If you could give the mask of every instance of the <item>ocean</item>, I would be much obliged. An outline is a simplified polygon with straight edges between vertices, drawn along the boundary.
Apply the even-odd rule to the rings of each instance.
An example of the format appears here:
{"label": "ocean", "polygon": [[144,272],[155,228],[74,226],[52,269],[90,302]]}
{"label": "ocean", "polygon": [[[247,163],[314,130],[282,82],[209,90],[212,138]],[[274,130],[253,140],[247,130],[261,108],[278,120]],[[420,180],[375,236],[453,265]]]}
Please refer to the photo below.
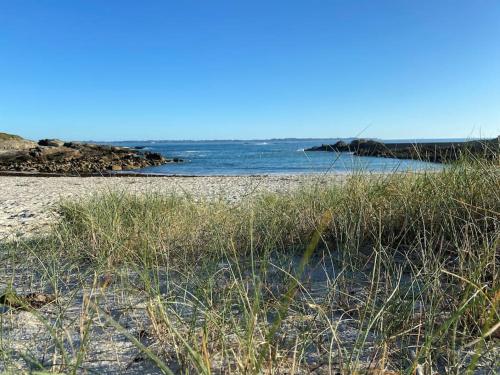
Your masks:
{"label": "ocean", "polygon": [[237,175],[303,174],[328,173],[346,173],[358,171],[375,172],[416,171],[441,169],[442,165],[411,160],[401,160],[386,158],[364,157],[358,157],[348,153],[318,152],[304,152],[306,148],[318,145],[335,143],[339,139],[281,139],[279,140],[264,140],[198,141],[135,141],[111,142],[116,146],[139,147],[146,151],[158,152],[168,158],[180,158],[185,161],[181,163],[170,163],[165,165],[134,171],[136,173],[149,173],[171,175],[205,176],[216,175],[226,176]]}

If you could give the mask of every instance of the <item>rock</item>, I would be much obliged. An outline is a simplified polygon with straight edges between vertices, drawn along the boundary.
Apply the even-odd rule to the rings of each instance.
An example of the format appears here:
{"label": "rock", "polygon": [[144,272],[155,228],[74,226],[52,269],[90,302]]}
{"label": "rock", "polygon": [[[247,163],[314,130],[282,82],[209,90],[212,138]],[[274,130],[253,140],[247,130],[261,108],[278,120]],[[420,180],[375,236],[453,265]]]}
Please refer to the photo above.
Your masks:
{"label": "rock", "polygon": [[378,152],[382,151],[387,150],[387,146],[384,143],[372,140],[358,139],[352,141],[349,146],[349,149],[354,152],[359,152],[361,149],[362,151],[372,153],[378,151]]}
{"label": "rock", "polygon": [[51,294],[37,293],[30,293],[24,296],[17,294],[13,289],[7,289],[0,297],[0,304],[7,306],[14,309],[26,309],[33,308],[37,309],[42,307],[47,304],[55,300],[55,296]]}
{"label": "rock", "polygon": [[458,160],[463,156],[469,157],[473,156],[490,160],[498,160],[500,157],[500,140],[498,137],[494,139],[477,141],[457,142],[408,143],[383,143],[378,141],[362,139],[353,140],[349,145],[341,141],[331,145],[324,145],[312,147],[305,151],[321,151],[352,152],[358,156],[365,156],[420,160],[438,163],[451,162]]}
{"label": "rock", "polygon": [[149,152],[145,152],[145,154],[144,154],[146,159],[149,160],[161,161],[163,159],[162,155],[158,153],[151,152],[147,151]]}
{"label": "rock", "polygon": [[51,294],[39,293],[28,293],[24,298],[32,308],[39,308],[45,305],[54,301],[55,301],[55,296]]}
{"label": "rock", "polygon": [[[137,169],[164,164],[173,160],[163,158],[162,154],[151,152],[143,152],[124,147],[74,142],[65,142],[58,140],[40,140],[38,145],[32,141],[30,149],[8,149],[0,152],[0,171],[12,171],[54,173],[68,175],[91,174],[100,174],[104,172]],[[180,158],[174,161],[181,162]]]}
{"label": "rock", "polygon": [[72,148],[77,148],[81,146],[82,144],[83,143],[75,142],[66,142],[62,145],[65,147]]}
{"label": "rock", "polygon": [[21,150],[26,150],[31,148],[36,147],[36,143],[32,141],[24,139],[22,137],[5,133],[0,133],[0,152],[6,151]]}
{"label": "rock", "polygon": [[334,145],[324,144],[323,144],[319,146],[315,146],[308,148],[307,147],[304,151],[308,152],[311,151],[320,151],[333,152],[338,150],[334,149]]}
{"label": "rock", "polygon": [[53,147],[61,147],[65,145],[65,142],[62,141],[57,139],[43,139],[38,141],[38,145],[42,146]]}
{"label": "rock", "polygon": [[333,148],[340,151],[341,150],[347,150],[349,146],[346,142],[342,141],[339,141],[334,144]]}
{"label": "rock", "polygon": [[350,145],[343,141],[339,141],[334,144],[323,144],[320,146],[316,146],[309,148],[305,149],[305,151],[320,151],[341,152],[345,152],[350,151],[349,146]]}

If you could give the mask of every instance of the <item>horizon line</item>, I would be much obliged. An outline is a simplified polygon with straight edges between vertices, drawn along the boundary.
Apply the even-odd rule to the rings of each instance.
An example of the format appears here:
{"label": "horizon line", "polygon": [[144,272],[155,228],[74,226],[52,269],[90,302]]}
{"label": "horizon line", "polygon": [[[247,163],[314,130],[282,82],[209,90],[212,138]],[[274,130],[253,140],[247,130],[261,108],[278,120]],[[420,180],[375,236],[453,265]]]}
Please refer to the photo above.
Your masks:
{"label": "horizon line", "polygon": [[91,142],[95,143],[100,142],[110,143],[115,142],[248,142],[271,141],[279,141],[308,140],[312,141],[321,140],[349,140],[362,139],[384,141],[382,142],[391,141],[440,141],[461,140],[459,141],[476,140],[493,139],[497,137],[452,137],[446,138],[442,137],[438,138],[390,138],[368,137],[303,137],[305,138],[297,137],[287,137],[283,138],[262,138],[240,139],[236,138],[218,139],[152,139],[108,140],[82,140],[77,142]]}

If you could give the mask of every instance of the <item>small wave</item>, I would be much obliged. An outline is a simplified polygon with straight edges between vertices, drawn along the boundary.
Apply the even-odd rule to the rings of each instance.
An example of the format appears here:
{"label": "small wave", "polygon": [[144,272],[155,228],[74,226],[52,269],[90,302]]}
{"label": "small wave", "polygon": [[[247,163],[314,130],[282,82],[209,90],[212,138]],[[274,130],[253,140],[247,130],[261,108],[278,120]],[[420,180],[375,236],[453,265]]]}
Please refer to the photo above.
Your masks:
{"label": "small wave", "polygon": [[301,149],[297,149],[296,152],[303,152],[306,150],[303,148],[299,148]]}
{"label": "small wave", "polygon": [[260,143],[255,143],[255,145],[267,145],[270,143],[266,142],[258,142]]}

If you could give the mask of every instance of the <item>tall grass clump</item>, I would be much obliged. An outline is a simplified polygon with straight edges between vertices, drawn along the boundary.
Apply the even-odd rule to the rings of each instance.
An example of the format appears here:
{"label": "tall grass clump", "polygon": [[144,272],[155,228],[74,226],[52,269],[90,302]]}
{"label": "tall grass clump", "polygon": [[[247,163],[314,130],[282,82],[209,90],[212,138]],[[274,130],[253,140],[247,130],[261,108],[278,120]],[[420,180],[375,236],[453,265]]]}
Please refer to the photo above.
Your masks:
{"label": "tall grass clump", "polygon": [[[120,285],[140,292],[147,306],[148,331],[155,340],[149,348],[131,338],[138,348],[164,372],[225,373],[310,373],[430,374],[438,371],[458,374],[495,370],[498,365],[499,289],[498,254],[500,235],[500,174],[496,163],[456,163],[439,172],[380,175],[349,175],[342,182],[329,184],[312,182],[307,187],[288,193],[268,193],[231,203],[222,200],[204,200],[153,193],[139,195],[115,191],[78,201],[66,201],[59,207],[60,221],[49,236],[39,242],[36,256],[38,262],[56,258],[56,263],[74,272],[75,266],[96,278],[126,270],[127,275]],[[117,330],[126,330],[94,300],[96,314],[104,314]],[[20,253],[31,245],[19,245]]]}
{"label": "tall grass clump", "polygon": [[498,170],[493,168],[471,168],[467,165],[459,165],[438,173],[418,174],[395,174],[379,176],[357,175],[347,177],[344,183],[327,186],[312,185],[301,190],[285,194],[264,194],[237,204],[230,204],[223,201],[196,201],[189,197],[168,196],[154,193],[137,195],[123,192],[114,192],[95,196],[83,202],[66,202],[59,208],[62,219],[57,231],[62,245],[61,250],[89,261],[104,262],[113,265],[142,259],[146,255],[154,254],[159,259],[193,259],[219,257],[234,247],[239,255],[271,249],[285,252],[291,249],[300,249],[307,244],[312,231],[317,227],[323,215],[329,215],[329,223],[322,234],[326,245],[339,249],[357,252],[369,246],[379,245],[390,251],[413,251],[427,247],[436,255],[443,253],[458,256],[457,247],[471,246],[469,257],[485,250],[479,244],[493,244],[498,234],[498,214],[500,207]]}

